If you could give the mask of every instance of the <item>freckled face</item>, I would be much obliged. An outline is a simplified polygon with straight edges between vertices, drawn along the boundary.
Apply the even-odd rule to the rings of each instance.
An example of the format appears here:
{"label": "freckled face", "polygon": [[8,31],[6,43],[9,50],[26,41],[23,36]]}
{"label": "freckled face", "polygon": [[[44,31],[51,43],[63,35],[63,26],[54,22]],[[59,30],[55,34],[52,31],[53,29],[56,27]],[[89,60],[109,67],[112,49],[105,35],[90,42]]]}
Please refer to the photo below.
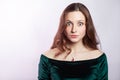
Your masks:
{"label": "freckled face", "polygon": [[65,32],[66,37],[72,42],[75,43],[81,41],[82,41],[83,37],[85,36],[86,30],[86,24],[85,26],[86,22],[85,17],[83,13],[79,11],[72,11],[74,12],[70,12],[66,15],[65,20],[66,27]]}

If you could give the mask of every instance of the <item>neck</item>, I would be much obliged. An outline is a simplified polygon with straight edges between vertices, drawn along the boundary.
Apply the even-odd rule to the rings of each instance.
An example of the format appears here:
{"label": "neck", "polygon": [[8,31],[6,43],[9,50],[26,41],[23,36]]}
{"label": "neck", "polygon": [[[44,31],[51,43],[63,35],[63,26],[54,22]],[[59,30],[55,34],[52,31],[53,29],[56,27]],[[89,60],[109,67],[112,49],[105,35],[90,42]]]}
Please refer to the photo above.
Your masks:
{"label": "neck", "polygon": [[70,46],[71,52],[75,54],[76,53],[80,53],[84,51],[89,50],[83,45],[82,40],[81,42],[73,43],[68,46]]}

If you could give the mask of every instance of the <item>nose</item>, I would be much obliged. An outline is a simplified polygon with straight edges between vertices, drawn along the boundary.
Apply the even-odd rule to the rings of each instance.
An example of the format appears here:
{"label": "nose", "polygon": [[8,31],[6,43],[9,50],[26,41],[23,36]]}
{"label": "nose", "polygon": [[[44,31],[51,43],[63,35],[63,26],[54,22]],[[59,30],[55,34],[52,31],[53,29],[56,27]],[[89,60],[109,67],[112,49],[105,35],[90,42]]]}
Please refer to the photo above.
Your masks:
{"label": "nose", "polygon": [[77,31],[76,26],[73,25],[72,30],[71,28],[71,33],[76,33]]}

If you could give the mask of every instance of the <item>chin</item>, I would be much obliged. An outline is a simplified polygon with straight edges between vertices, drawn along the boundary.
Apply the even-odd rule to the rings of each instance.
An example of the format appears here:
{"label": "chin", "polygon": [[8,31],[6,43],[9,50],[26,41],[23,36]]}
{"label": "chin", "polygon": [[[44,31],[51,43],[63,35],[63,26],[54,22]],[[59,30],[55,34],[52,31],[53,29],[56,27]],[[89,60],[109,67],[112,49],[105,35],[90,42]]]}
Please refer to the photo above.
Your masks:
{"label": "chin", "polygon": [[73,43],[76,43],[80,41],[81,40],[69,40]]}

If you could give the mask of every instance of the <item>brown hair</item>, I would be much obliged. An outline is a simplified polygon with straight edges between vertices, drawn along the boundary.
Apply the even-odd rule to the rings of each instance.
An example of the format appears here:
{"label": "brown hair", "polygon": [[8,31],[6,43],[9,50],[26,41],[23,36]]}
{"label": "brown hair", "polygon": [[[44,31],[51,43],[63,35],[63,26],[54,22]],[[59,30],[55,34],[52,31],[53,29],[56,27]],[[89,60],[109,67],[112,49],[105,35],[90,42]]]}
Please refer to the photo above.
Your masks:
{"label": "brown hair", "polygon": [[83,43],[85,47],[90,48],[96,50],[94,49],[98,49],[97,44],[99,44],[98,37],[96,33],[96,30],[95,30],[93,22],[89,11],[86,6],[81,3],[73,3],[69,5],[68,5],[63,12],[61,16],[58,30],[55,36],[54,41],[52,45],[51,49],[56,48],[57,48],[61,51],[65,51],[67,49],[71,50],[66,46],[66,45],[68,41],[69,41],[65,35],[64,31],[65,31],[66,26],[65,25],[65,16],[70,12],[77,11],[81,11],[84,15],[86,19],[86,33],[83,39]]}

